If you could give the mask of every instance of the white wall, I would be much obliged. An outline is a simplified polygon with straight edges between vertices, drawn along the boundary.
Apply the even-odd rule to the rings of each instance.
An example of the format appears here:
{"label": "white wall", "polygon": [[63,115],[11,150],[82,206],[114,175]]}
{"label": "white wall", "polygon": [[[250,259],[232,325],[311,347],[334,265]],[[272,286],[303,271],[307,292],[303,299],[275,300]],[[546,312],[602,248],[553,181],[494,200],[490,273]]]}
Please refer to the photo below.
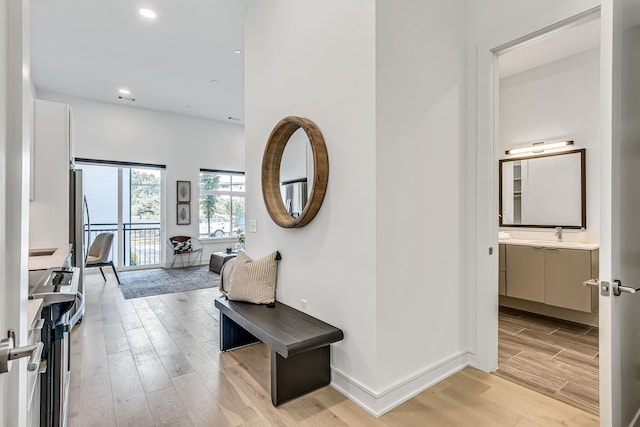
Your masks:
{"label": "white wall", "polygon": [[[277,248],[284,258],[280,261],[277,299],[299,309],[301,297],[307,300],[309,313],[342,329],[346,335],[343,341],[332,346],[332,363],[334,374],[351,379],[368,389],[375,389],[377,372],[376,356],[375,193],[375,29],[374,4],[368,0],[341,1],[283,0],[248,0],[246,4],[245,29],[245,109],[247,200],[247,220],[257,219],[257,233],[247,233],[247,252],[253,256],[261,256]],[[288,115],[307,117],[315,122],[324,136],[329,156],[329,179],[327,193],[319,213],[309,225],[300,229],[283,229],[272,222],[265,209],[260,187],[262,153],[271,130],[279,120]]]}
{"label": "white wall", "polygon": [[[461,280],[464,217],[463,164],[464,145],[466,36],[465,31],[466,1],[406,0],[400,3],[378,0],[376,4],[376,167],[377,305],[379,390],[388,390],[400,384],[416,390],[467,363],[464,284]],[[409,387],[405,382],[410,379],[415,383]]]}
{"label": "white wall", "polygon": [[505,150],[537,141],[569,139],[574,140],[574,146],[569,148],[586,148],[587,206],[587,230],[590,234],[591,241],[598,242],[600,209],[599,190],[600,185],[599,96],[599,49],[596,48],[501,79],[499,91],[499,153],[503,159]]}
{"label": "white wall", "polygon": [[[244,171],[244,128],[238,125],[149,110],[94,101],[38,90],[38,98],[69,104],[72,108],[75,145],[75,157],[158,164],[165,164],[166,199],[165,220],[167,236],[181,234],[198,236],[198,189],[200,168]],[[191,225],[176,226],[176,180],[191,181],[192,192],[191,213]],[[229,243],[221,242],[210,247],[207,252],[224,249]],[[206,252],[202,262],[209,262]]]}
{"label": "white wall", "polygon": [[278,300],[298,308],[301,297],[307,300],[309,313],[343,329],[345,340],[332,346],[333,385],[371,412],[380,414],[453,369],[466,364],[465,323],[460,277],[462,208],[460,171],[464,122],[465,2],[404,1],[402,7],[379,1],[325,2],[282,0],[268,2],[249,0],[246,7],[245,36],[245,85],[247,176],[251,188],[259,188],[262,151],[272,127],[285,115],[302,115],[315,121],[324,135],[329,153],[330,173],[329,186],[323,206],[313,222],[300,230],[281,229],[272,223],[265,210],[261,193],[252,190],[247,202],[247,218],[258,220],[258,234],[247,235],[247,251],[258,256],[276,248],[283,253],[279,274]]}

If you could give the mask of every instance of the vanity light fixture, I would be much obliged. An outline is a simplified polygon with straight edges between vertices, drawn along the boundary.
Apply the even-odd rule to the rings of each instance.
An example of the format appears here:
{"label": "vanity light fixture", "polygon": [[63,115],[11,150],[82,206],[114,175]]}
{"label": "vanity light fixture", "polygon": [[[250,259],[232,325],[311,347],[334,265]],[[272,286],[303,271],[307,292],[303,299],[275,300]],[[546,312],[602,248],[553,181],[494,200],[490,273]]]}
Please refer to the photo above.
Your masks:
{"label": "vanity light fixture", "polygon": [[147,8],[141,8],[139,9],[139,13],[142,17],[153,20],[157,18],[157,14],[154,10]]}
{"label": "vanity light fixture", "polygon": [[557,142],[545,143],[544,141],[532,143],[530,146],[523,147],[507,150],[504,153],[508,155],[512,154],[533,153],[541,153],[547,150],[561,148],[566,146],[573,145],[574,141],[570,140]]}

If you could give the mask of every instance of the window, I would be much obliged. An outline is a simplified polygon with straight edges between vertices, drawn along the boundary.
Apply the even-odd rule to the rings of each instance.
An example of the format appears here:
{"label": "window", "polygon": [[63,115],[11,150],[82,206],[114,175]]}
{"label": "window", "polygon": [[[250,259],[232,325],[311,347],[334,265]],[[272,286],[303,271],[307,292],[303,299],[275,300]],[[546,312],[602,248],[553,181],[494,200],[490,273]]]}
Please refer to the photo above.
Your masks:
{"label": "window", "polygon": [[162,233],[161,202],[161,183],[164,166],[158,165],[121,162],[110,162],[97,160],[76,158],[76,165],[83,170],[84,192],[89,216],[90,224],[85,224],[86,239],[88,247],[98,234],[105,232],[114,233],[114,240],[111,249],[111,258],[119,268],[131,268],[155,266],[160,265],[162,257],[162,246],[160,237]]}
{"label": "window", "polygon": [[245,225],[245,177],[243,172],[236,172],[200,170],[199,225],[199,236],[204,237],[237,237],[239,231],[244,233]]}

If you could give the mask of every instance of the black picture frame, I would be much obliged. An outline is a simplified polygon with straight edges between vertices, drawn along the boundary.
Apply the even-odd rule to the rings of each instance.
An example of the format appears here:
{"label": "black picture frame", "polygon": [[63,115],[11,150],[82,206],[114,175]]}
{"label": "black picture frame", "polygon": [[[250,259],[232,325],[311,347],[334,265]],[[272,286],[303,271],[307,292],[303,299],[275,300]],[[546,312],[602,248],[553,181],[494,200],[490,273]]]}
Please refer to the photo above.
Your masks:
{"label": "black picture frame", "polygon": [[191,225],[191,220],[190,203],[177,203],[177,217],[176,221],[177,225]]}
{"label": "black picture frame", "polygon": [[177,194],[177,203],[191,203],[191,181],[177,181],[177,188],[176,186]]}

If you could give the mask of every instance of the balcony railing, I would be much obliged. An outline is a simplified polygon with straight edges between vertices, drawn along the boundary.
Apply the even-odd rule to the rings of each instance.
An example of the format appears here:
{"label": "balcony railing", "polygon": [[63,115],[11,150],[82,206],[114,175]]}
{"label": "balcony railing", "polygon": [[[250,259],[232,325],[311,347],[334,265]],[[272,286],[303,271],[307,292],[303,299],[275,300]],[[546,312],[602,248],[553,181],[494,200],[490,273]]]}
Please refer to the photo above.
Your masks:
{"label": "balcony railing", "polygon": [[[92,243],[97,235],[101,233],[108,232],[114,233],[114,242],[111,249],[111,258],[117,266],[139,266],[160,264],[161,258],[160,223],[122,223],[123,241],[119,242],[119,229],[118,224],[112,223],[92,223],[90,226],[90,234],[85,224],[85,234],[88,234],[87,238],[88,246]],[[119,247],[124,255],[124,262],[121,261],[118,255],[118,249]]]}

